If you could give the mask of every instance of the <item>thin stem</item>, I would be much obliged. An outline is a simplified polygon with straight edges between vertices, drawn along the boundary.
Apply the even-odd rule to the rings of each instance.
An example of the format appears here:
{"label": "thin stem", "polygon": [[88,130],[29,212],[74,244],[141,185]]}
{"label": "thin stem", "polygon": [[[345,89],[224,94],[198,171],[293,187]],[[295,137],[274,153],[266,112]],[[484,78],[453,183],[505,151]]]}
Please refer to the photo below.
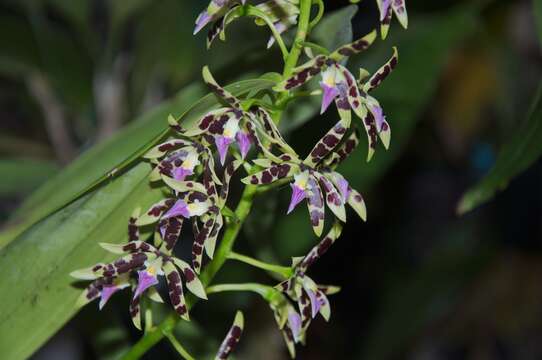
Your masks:
{"label": "thin stem", "polygon": [[276,29],[273,23],[266,14],[257,8],[249,5],[247,9],[247,15],[251,16],[255,16],[263,20],[267,25],[271,31],[274,38],[280,48],[284,61],[288,58],[289,54],[288,50],[280,34]]}
{"label": "thin stem", "polygon": [[180,343],[174,336],[171,332],[164,332],[164,334],[178,353],[186,360],[195,360],[188,352]]}
{"label": "thin stem", "polygon": [[310,15],[311,5],[311,0],[300,0],[299,7],[300,10],[298,26],[296,34],[292,48],[289,54],[285,64],[283,73],[283,77],[286,78],[291,75],[298,61],[301,54],[302,47],[302,43],[306,40],[308,34],[309,28]]}
{"label": "thin stem", "polygon": [[262,297],[267,298],[272,288],[268,286],[256,283],[245,283],[241,284],[220,284],[208,287],[206,290],[207,295],[217,293],[223,292],[238,291],[248,291],[256,293],[262,296]]}
{"label": "thin stem", "polygon": [[289,267],[271,264],[258,260],[248,256],[237,253],[232,251],[227,258],[242,262],[260,269],[272,272],[279,274],[285,278],[291,277],[292,273],[292,269]]}
{"label": "thin stem", "polygon": [[325,55],[329,55],[330,53],[328,49],[322,46],[315,43],[309,42],[302,42],[302,45],[305,47],[311,48],[321,54]]}
{"label": "thin stem", "polygon": [[309,30],[313,29],[319,22],[321,19],[324,13],[324,5],[323,0],[313,0],[313,4],[316,4],[318,7],[318,12],[315,18],[310,22],[309,26]]}

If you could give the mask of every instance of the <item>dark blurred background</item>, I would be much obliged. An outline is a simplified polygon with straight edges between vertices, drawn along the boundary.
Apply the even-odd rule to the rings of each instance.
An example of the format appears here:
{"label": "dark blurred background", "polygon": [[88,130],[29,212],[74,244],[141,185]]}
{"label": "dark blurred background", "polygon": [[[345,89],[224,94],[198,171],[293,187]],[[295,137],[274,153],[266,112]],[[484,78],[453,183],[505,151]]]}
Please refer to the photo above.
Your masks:
{"label": "dark blurred background", "polygon": [[[455,211],[461,196],[490,170],[501,146],[525,118],[542,74],[542,54],[531,0],[489,1],[474,6],[475,2],[408,0],[410,30],[404,31],[394,19],[389,38],[349,62],[352,70],[361,65],[374,70],[390,56],[392,44],[399,46],[399,68],[376,94],[386,112],[392,128],[392,147],[386,154],[381,148],[371,163],[365,164],[365,145],[340,169],[365,196],[369,220],[363,224],[351,212],[343,236],[311,270],[311,277],[321,283],[340,285],[343,291],[332,297],[332,318],[329,324],[318,318],[311,326],[306,347],[298,346],[299,359],[542,359],[542,162],[530,167],[489,203],[460,217]],[[281,69],[277,48],[264,52],[267,31],[244,20],[229,27],[227,40],[207,52],[203,35],[192,36],[194,18],[206,5],[203,1],[171,0],[2,0],[0,8],[0,221],[6,223],[24,198],[91,146],[111,136],[137,117],[200,78],[200,68],[208,63],[222,83]],[[255,295],[224,293],[194,307],[191,324],[182,323],[177,330],[180,339],[195,354],[210,354],[217,346],[238,307],[244,310],[247,324],[236,359],[287,359],[286,351],[268,306]],[[114,359],[141,336],[130,324],[125,295],[115,297],[99,316],[94,306],[86,307],[36,354],[33,359]],[[299,210],[286,219],[284,213],[290,192],[285,188],[258,201],[237,246],[240,252],[287,264],[292,256],[302,256],[315,242],[305,211]],[[338,118],[332,110],[321,117],[301,116],[292,108],[282,122],[292,144],[303,154]],[[265,274],[236,263],[227,264],[216,282],[258,281],[273,284]],[[354,36],[360,36],[376,26],[377,10],[375,0],[363,0],[353,22]],[[148,359],[178,358],[165,340],[146,355]],[[348,1],[327,0],[327,9],[342,9]]]}

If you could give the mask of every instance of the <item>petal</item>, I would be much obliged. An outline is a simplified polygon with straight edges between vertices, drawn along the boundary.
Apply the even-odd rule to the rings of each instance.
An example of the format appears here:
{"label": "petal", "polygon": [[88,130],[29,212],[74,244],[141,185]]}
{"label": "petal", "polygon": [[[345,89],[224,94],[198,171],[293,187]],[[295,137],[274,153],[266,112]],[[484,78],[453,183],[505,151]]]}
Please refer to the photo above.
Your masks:
{"label": "petal", "polygon": [[154,204],[144,213],[137,219],[135,225],[142,226],[152,224],[158,221],[161,217],[164,212],[171,208],[175,203],[175,199],[169,198],[160,201]]}
{"label": "petal", "polygon": [[382,22],[384,20],[389,9],[390,3],[391,0],[379,0],[377,1],[378,5],[380,14],[380,21]]}
{"label": "petal", "polygon": [[141,295],[144,291],[150,287],[155,285],[158,284],[158,280],[156,275],[153,274],[146,270],[140,270],[142,271],[138,271],[138,282],[136,290],[134,294],[134,298],[137,297],[141,296]]}
{"label": "petal", "polygon": [[188,290],[198,297],[202,299],[207,299],[207,297],[203,285],[194,272],[190,266],[185,262],[177,258],[172,258],[173,263],[180,269],[183,275]]}
{"label": "petal", "polygon": [[139,297],[133,297],[131,300],[129,307],[129,310],[132,321],[134,325],[137,329],[141,330],[141,309],[140,302],[141,298]]}
{"label": "petal", "polygon": [[121,288],[115,285],[111,284],[112,285],[104,285],[101,292],[100,297],[99,308],[100,310],[104,307],[106,303],[114,293],[120,290]]}
{"label": "petal", "polygon": [[203,256],[203,248],[207,240],[211,233],[214,226],[216,220],[216,216],[211,216],[208,220],[204,222],[203,227],[199,231],[192,245],[192,264],[195,271],[199,273],[201,269]]}
{"label": "petal", "polygon": [[177,200],[173,206],[162,216],[162,220],[165,220],[169,218],[177,217],[181,216],[185,218],[189,218],[190,216],[187,203],[183,200]]}
{"label": "petal", "polygon": [[296,312],[294,310],[290,310],[288,314],[288,323],[289,327],[291,330],[294,338],[296,342],[300,338],[302,327],[301,323],[302,324],[300,315]]}
{"label": "petal", "polygon": [[307,204],[309,212],[311,224],[316,235],[320,236],[322,233],[324,225],[325,212],[323,195],[316,179],[311,175],[308,180],[307,185]]}
{"label": "petal", "polygon": [[245,158],[249,151],[251,146],[250,134],[247,132],[243,131],[239,131],[237,134],[237,142],[241,153],[242,159],[246,159]]}
{"label": "petal", "polygon": [[330,247],[337,239],[340,235],[342,231],[342,226],[340,222],[335,222],[331,229],[321,241],[317,245],[313,247],[301,261],[297,266],[297,270],[305,273],[311,265],[315,263],[318,259],[326,253]]}
{"label": "petal", "polygon": [[164,270],[167,283],[169,291],[170,300],[172,305],[179,316],[185,320],[189,320],[188,311],[185,300],[183,292],[181,278],[179,273],[175,267],[171,262],[168,261],[164,263]]}
{"label": "petal", "polygon": [[372,113],[376,123],[377,131],[380,132],[382,128],[382,126],[385,120],[383,113],[383,111],[381,107],[377,105],[369,105],[369,109]]}
{"label": "petal", "polygon": [[219,136],[215,136],[215,143],[218,151],[221,164],[224,165],[229,146],[233,141],[233,139],[218,135]]}
{"label": "petal", "polygon": [[344,206],[345,202],[345,198],[341,196],[335,187],[326,177],[322,175],[317,173],[316,176],[319,181],[321,186],[324,191],[326,202],[328,206],[339,220],[346,222],[346,214]]}
{"label": "petal", "polygon": [[162,219],[159,224],[160,233],[164,241],[161,250],[163,250],[167,253],[171,253],[176,244],[176,243],[179,238],[182,229],[183,221],[184,221],[182,217],[169,217],[171,218]]}
{"label": "petal", "polygon": [[203,10],[199,15],[196,20],[195,24],[195,28],[193,32],[194,36],[196,34],[211,21],[212,21],[212,17],[209,14],[207,10]]}
{"label": "petal", "polygon": [[320,82],[320,85],[323,91],[322,101],[321,106],[321,110],[320,114],[322,114],[326,111],[329,106],[335,99],[339,94],[339,90],[334,86],[329,86],[324,83],[325,82]]}
{"label": "petal", "polygon": [[355,190],[351,188],[349,188],[350,192],[348,199],[348,204],[353,208],[363,221],[366,221],[367,217],[367,213],[365,203],[363,198],[361,194]]}
{"label": "petal", "polygon": [[215,94],[217,96],[234,108],[240,110],[241,106],[240,105],[240,101],[234,96],[229,92],[222,87],[216,82],[207,66],[205,66],[202,71],[202,75],[205,82]]}
{"label": "petal", "polygon": [[306,288],[305,290],[310,299],[311,307],[311,314],[313,318],[315,318],[319,311],[321,305],[316,296],[316,293],[310,289]]}
{"label": "petal", "polygon": [[362,89],[366,92],[368,92],[374,89],[380,85],[396,67],[398,63],[398,52],[396,47],[393,47],[393,53],[391,58],[381,67],[377,70],[365,84]]}
{"label": "petal", "polygon": [[[336,148],[332,154],[327,158],[324,161],[325,166],[333,168],[342,162],[351,155],[359,143],[359,132],[357,128],[352,132],[344,142]],[[339,189],[340,191],[340,187],[336,184]]]}
{"label": "petal", "polygon": [[238,343],[242,334],[243,329],[244,325],[244,318],[242,312],[237,311],[234,321],[221,345],[217,354],[214,360],[220,360],[227,359]]}
{"label": "petal", "polygon": [[347,127],[343,120],[341,120],[338,122],[318,141],[309,154],[309,156],[303,162],[310,167],[314,167],[330,154],[333,150],[339,143],[342,139],[346,133]]}
{"label": "petal", "polygon": [[286,178],[292,176],[299,171],[299,167],[297,165],[288,163],[284,163],[282,164],[274,165],[266,169],[246,177],[241,180],[243,183],[256,185],[269,184],[274,182],[280,179]]}
{"label": "petal", "polygon": [[290,90],[300,86],[307,82],[322,71],[326,63],[327,57],[323,55],[318,55],[318,56],[299,67],[295,69],[292,75],[288,78],[276,85],[274,88],[275,91],[281,91]]}
{"label": "petal", "polygon": [[294,184],[290,184],[290,185],[292,189],[292,194],[291,198],[287,212],[287,214],[290,214],[294,209],[302,200],[306,198],[305,190],[301,188]]}
{"label": "petal", "polygon": [[372,32],[365,36],[349,44],[342,46],[333,52],[329,57],[337,62],[345,57],[348,57],[361,52],[365,50],[373,43],[376,38],[376,32],[374,29]]}
{"label": "petal", "polygon": [[408,28],[408,17],[405,2],[404,0],[392,0],[391,2],[391,6],[398,19],[400,23],[405,29]]}

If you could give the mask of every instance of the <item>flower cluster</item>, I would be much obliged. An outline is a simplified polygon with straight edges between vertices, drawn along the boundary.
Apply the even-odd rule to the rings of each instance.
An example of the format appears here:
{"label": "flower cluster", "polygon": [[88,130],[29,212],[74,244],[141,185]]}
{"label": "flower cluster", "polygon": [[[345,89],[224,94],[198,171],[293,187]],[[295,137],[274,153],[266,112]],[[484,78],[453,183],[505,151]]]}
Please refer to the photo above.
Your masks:
{"label": "flower cluster", "polygon": [[[332,51],[312,46],[321,53],[314,57],[311,51],[306,51],[309,61],[284,73],[291,74],[276,81],[273,89],[279,96],[250,94],[245,98],[236,97],[217,82],[207,67],[202,70],[203,80],[219,101],[220,107],[209,109],[191,127],[169,116],[170,137],[147,152],[143,157],[153,166],[149,180],[164,188],[166,196],[142,212],[137,208],[128,222],[128,244],[100,243],[104,249],[121,257],[109,263],[101,263],[71,273],[76,279],[91,280],[78,301],[81,306],[99,298],[100,310],[118,290],[130,288],[133,294],[128,308],[135,326],[141,330],[142,298],[163,302],[158,290],[162,277],[168,288],[170,303],[181,318],[189,320],[188,309],[184,294],[187,290],[202,300],[208,298],[204,284],[199,278],[207,258],[213,260],[222,229],[240,220],[227,206],[232,176],[242,168],[247,172],[241,180],[254,195],[258,187],[263,191],[272,188],[272,184],[290,184],[291,192],[288,214],[306,199],[310,221],[315,234],[320,237],[325,229],[326,205],[334,216],[334,223],[322,240],[303,257],[293,259],[291,267],[287,268],[263,263],[253,259],[247,262],[276,271],[286,279],[274,287],[256,284],[268,302],[291,355],[295,357],[295,343],[304,343],[310,322],[319,314],[327,321],[332,313],[327,296],[339,291],[337,287],[318,284],[306,275],[309,269],[338,238],[347,219],[346,205],[350,206],[363,221],[367,217],[364,199],[337,170],[337,166],[352,154],[359,143],[360,124],[368,138],[367,162],[373,157],[379,138],[386,150],[390,145],[391,129],[380,103],[369,93],[381,84],[397,65],[398,56],[396,47],[390,59],[372,75],[362,68],[357,79],[345,65],[347,58],[366,50],[376,40],[376,30],[361,38]],[[267,46],[277,41],[285,57],[289,55],[280,34],[296,23],[300,14],[299,0],[268,0],[255,5],[247,4],[245,0],[213,0],[197,19],[194,34],[212,22],[208,35],[208,45],[218,37],[224,40],[226,26],[240,16],[254,17],[256,24],[269,26],[273,35]],[[295,91],[317,75],[321,75],[320,90],[309,95],[322,95],[320,111],[324,112],[335,102],[340,120],[319,139],[306,157],[299,156],[282,135],[277,124],[286,103],[295,97]],[[407,17],[404,0],[377,0],[380,16],[382,37],[386,37],[392,13],[406,29]],[[215,359],[226,359],[239,341],[245,320],[239,311]],[[185,223],[190,223],[193,236],[190,264],[176,256],[175,249]],[[221,263],[232,254],[231,243],[219,251]],[[362,123],[352,122],[352,111]],[[200,277],[209,282],[208,275]],[[304,46],[301,41],[294,46]],[[239,259],[248,257],[237,254]]]}

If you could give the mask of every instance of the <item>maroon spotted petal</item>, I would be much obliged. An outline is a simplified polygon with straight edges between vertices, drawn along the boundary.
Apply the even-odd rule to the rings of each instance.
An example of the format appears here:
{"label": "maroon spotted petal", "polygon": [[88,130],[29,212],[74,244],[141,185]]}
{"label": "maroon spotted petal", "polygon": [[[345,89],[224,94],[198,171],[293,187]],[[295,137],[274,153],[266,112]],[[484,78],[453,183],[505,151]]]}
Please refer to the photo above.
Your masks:
{"label": "maroon spotted petal", "polygon": [[340,142],[346,133],[347,127],[343,120],[338,121],[333,128],[332,128],[318,141],[309,154],[309,156],[305,159],[304,163],[312,167],[316,166],[320,162],[333,151],[333,150]]}

